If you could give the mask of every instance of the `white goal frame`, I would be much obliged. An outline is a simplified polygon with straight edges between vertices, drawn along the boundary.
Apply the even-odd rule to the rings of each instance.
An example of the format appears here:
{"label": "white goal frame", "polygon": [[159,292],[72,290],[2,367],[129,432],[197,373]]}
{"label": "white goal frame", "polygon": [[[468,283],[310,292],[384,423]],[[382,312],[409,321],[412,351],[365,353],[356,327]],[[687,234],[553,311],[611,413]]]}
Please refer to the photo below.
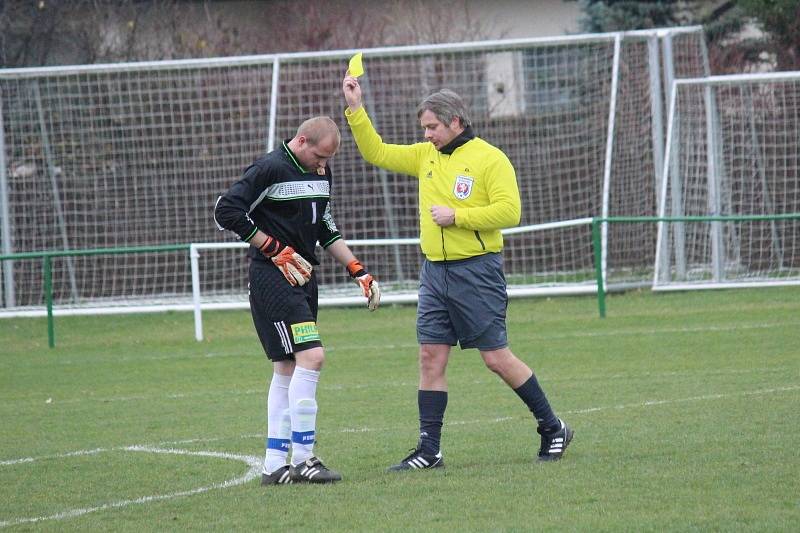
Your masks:
{"label": "white goal frame", "polygon": [[[199,260],[202,251],[209,251],[229,249],[247,249],[249,244],[241,242],[235,243],[191,243],[190,254],[192,278],[192,307],[194,318],[195,340],[203,341],[203,327],[202,310],[211,310],[249,309],[249,302],[245,300],[222,302],[203,302],[201,291],[201,272]],[[553,287],[543,286],[509,286],[507,290],[509,297],[560,295],[593,294],[598,290],[594,280],[585,284]],[[511,235],[562,228],[591,225],[593,218],[583,218],[573,220],[517,227],[503,230],[502,235]],[[367,239],[346,241],[352,247],[392,246],[397,245],[419,245],[419,238],[404,238],[400,239]],[[383,288],[381,296],[381,305],[394,304],[417,303],[419,294],[414,291],[391,292]],[[321,307],[336,306],[356,306],[365,305],[364,297],[360,296],[327,296],[318,300]]]}
{"label": "white goal frame", "polygon": [[[787,82],[794,81],[800,85],[800,72],[741,74],[680,79],[673,81],[669,106],[666,143],[662,174],[664,178],[659,193],[659,218],[682,217],[688,215],[683,210],[684,193],[680,174],[681,170],[679,160],[684,132],[679,131],[677,117],[681,92],[693,88],[702,88],[703,95],[705,142],[705,158],[707,189],[707,216],[731,216],[744,214],[726,212],[723,198],[731,192],[724,189],[725,162],[723,156],[723,140],[720,128],[720,113],[714,92],[716,88]],[[670,272],[674,271],[683,276],[688,268],[685,250],[684,222],[662,220],[658,222],[655,267],[651,290],[657,291],[746,288],[776,286],[800,285],[800,277],[792,276],[772,279],[732,280],[726,279],[725,269],[726,255],[722,221],[713,221],[708,224],[710,247],[710,279],[706,281],[678,282],[669,280]],[[787,213],[756,213],[762,215],[794,214],[800,208]],[[672,226],[672,247],[668,241],[668,231]],[[752,143],[758,143],[752,131]],[[793,177],[800,184],[800,174]],[[772,222],[773,238],[776,233],[775,226]]]}

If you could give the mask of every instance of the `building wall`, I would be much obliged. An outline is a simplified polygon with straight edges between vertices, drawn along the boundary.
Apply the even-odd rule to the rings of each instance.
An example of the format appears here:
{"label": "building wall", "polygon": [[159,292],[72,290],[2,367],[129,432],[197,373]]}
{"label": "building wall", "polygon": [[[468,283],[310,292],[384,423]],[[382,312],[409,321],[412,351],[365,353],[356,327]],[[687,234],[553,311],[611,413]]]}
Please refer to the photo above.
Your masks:
{"label": "building wall", "polygon": [[[482,22],[481,27],[486,29],[487,35],[478,37],[482,39],[524,38],[554,36],[579,32],[579,20],[582,14],[577,1],[555,0],[451,0],[451,4],[459,8],[466,7],[472,20]],[[234,1],[211,1],[210,12],[215,15],[221,15],[227,22],[245,30],[255,21],[270,20],[264,14],[274,7],[274,3],[268,0],[254,1],[232,0]],[[365,3],[363,9],[378,9],[393,16],[398,13],[401,18],[405,12],[409,17],[419,16],[420,9],[411,7],[407,10],[402,9],[403,3],[413,2],[415,0],[397,0]],[[436,16],[449,9],[447,1],[431,8],[431,12]],[[395,20],[398,26],[414,25],[414,20]],[[208,12],[197,10],[190,16],[201,17],[207,16]],[[326,5],[323,0],[310,1],[318,7]],[[457,12],[454,17],[457,21],[463,15]],[[447,20],[440,20],[441,25],[449,24]],[[340,13],[334,13],[332,17],[338,17]]]}
{"label": "building wall", "polygon": [[574,1],[569,2],[562,0],[468,0],[467,5],[473,14],[494,22],[495,38],[519,38],[553,36],[561,35],[578,32],[581,13],[578,2]]}

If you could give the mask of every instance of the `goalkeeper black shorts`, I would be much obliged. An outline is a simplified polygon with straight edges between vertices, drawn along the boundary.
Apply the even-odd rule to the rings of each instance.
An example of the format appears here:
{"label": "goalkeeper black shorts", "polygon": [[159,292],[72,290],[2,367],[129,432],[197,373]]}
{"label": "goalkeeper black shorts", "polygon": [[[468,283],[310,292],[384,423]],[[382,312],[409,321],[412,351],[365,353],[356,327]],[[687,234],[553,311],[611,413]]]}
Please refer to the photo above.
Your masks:
{"label": "goalkeeper black shorts", "polygon": [[249,296],[251,313],[256,331],[267,356],[271,361],[294,360],[294,352],[322,346],[316,322],[318,310],[318,290],[316,273],[312,272],[311,280],[302,287],[292,287],[277,267],[270,261],[260,261],[255,259],[251,261],[249,272]]}

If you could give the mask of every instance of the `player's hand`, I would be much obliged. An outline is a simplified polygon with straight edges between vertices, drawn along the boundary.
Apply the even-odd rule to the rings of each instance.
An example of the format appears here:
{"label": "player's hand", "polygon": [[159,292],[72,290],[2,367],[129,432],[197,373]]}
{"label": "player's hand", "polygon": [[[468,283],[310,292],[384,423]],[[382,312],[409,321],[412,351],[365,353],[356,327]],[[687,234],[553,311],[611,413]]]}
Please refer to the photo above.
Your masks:
{"label": "player's hand", "polygon": [[259,246],[259,250],[277,266],[289,283],[293,286],[302,286],[311,279],[312,265],[299,254],[291,246],[284,246],[275,238],[267,235],[263,243]]}
{"label": "player's hand", "polygon": [[287,281],[293,286],[303,286],[311,279],[312,265],[291,247],[287,246],[270,258],[273,262],[283,274]]}
{"label": "player's hand", "polygon": [[364,296],[366,297],[369,310],[373,311],[378,308],[380,301],[380,289],[378,284],[372,275],[368,273],[365,267],[357,260],[352,260],[347,266],[348,272],[360,287]]}
{"label": "player's hand", "polygon": [[293,249],[289,246],[287,246],[270,259],[279,268],[289,283],[293,286],[302,286],[311,279],[312,265]]}
{"label": "player's hand", "polygon": [[357,78],[350,76],[348,71],[343,81],[343,91],[345,99],[352,113],[360,108],[362,104],[362,95],[360,86]]}
{"label": "player's hand", "polygon": [[442,227],[446,227],[455,224],[455,210],[445,206],[434,205],[430,208],[431,216],[436,224]]}

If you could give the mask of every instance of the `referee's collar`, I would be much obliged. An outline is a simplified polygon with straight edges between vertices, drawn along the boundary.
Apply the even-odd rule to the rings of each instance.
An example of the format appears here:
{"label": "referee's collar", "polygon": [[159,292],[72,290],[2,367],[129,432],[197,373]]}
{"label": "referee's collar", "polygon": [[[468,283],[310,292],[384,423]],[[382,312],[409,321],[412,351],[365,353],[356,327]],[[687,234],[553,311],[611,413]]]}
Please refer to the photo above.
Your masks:
{"label": "referee's collar", "polygon": [[459,147],[476,137],[473,131],[471,126],[466,126],[462,132],[446,145],[442,147],[439,151],[445,154],[450,155]]}

